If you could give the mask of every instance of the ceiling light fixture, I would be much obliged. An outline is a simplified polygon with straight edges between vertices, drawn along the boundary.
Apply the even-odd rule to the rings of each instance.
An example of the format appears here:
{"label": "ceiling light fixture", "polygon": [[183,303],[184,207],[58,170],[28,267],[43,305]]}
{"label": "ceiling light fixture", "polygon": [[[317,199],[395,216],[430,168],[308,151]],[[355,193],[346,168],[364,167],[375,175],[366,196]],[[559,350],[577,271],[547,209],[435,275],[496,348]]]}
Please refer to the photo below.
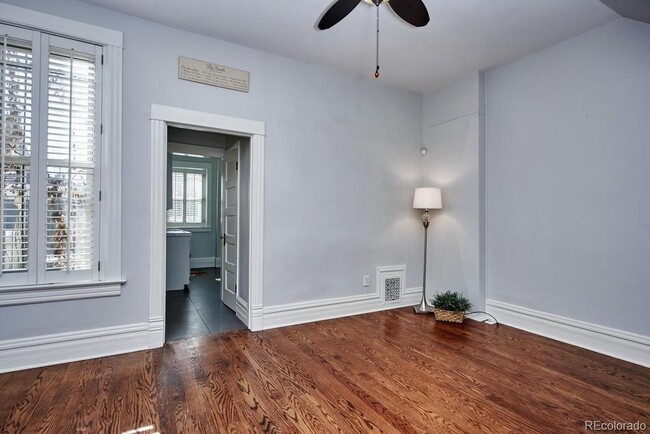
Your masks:
{"label": "ceiling light fixture", "polygon": [[337,0],[327,11],[323,16],[318,24],[318,28],[322,30],[328,29],[343,19],[362,1],[368,4],[375,5],[377,9],[376,28],[376,68],[374,76],[377,80],[380,76],[379,55],[379,6],[384,3],[388,3],[389,5],[399,17],[408,23],[416,27],[424,27],[430,20],[427,9],[422,0],[389,0],[358,0]]}

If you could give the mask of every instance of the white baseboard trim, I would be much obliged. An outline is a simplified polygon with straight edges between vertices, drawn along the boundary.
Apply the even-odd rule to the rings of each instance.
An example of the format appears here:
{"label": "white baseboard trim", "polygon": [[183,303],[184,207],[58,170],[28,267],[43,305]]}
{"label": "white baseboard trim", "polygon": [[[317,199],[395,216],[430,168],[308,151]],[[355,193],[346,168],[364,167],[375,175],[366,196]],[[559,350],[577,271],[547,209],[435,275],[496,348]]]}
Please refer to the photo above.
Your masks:
{"label": "white baseboard trim", "polygon": [[421,288],[405,289],[399,302],[384,302],[382,297],[375,293],[371,294],[351,296],[265,307],[260,321],[253,317],[254,325],[260,329],[268,329],[349,316],[416,305],[420,301],[421,293]]}
{"label": "white baseboard trim", "polygon": [[0,373],[27,369],[113,355],[148,349],[150,344],[150,330],[148,322],[121,326],[109,327],[78,332],[71,332],[19,339],[0,341]]}
{"label": "white baseboard trim", "polygon": [[258,331],[263,330],[263,313],[264,311],[262,305],[250,305],[250,322],[248,326],[251,331]]}
{"label": "white baseboard trim", "polygon": [[650,337],[636,334],[535,310],[494,300],[487,300],[486,304],[488,312],[496,317],[499,322],[519,329],[584,348],[643,366],[650,367]]}
{"label": "white baseboard trim", "polygon": [[236,315],[238,319],[239,319],[248,327],[249,323],[248,318],[248,303],[244,300],[238,296],[236,298]]}
{"label": "white baseboard trim", "polygon": [[219,265],[217,265],[217,258],[213,257],[190,257],[190,268],[205,268],[220,267],[221,260],[219,258]]}
{"label": "white baseboard trim", "polygon": [[165,338],[164,317],[150,317],[148,325],[149,329],[149,333],[148,334],[149,338],[148,347],[149,349],[158,348],[163,346],[165,342]]}

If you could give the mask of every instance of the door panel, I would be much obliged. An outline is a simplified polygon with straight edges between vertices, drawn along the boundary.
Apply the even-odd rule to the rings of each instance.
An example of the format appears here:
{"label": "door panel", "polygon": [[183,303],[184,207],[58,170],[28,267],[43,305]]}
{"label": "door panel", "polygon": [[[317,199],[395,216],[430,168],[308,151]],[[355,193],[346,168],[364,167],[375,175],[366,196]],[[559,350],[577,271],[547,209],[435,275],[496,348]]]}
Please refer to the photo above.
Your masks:
{"label": "door panel", "polygon": [[236,311],[236,303],[238,279],[238,259],[239,253],[238,242],[239,236],[238,232],[239,194],[239,183],[238,166],[240,150],[238,142],[224,152],[223,163],[223,196],[222,205],[223,227],[222,274],[222,287],[221,294],[223,303],[231,309]]}

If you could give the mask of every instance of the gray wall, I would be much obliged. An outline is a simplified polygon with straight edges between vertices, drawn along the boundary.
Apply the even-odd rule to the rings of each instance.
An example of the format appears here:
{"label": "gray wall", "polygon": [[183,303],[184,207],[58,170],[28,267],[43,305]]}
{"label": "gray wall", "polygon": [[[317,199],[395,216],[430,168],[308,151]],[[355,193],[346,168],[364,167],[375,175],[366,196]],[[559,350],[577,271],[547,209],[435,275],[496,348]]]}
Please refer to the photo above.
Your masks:
{"label": "gray wall", "polygon": [[482,256],[481,209],[481,189],[483,172],[480,167],[484,135],[483,88],[483,76],[476,71],[423,96],[423,129],[424,143],[429,152],[423,161],[424,185],[442,188],[443,210],[432,212],[433,218],[429,231],[429,250],[427,276],[427,292],[430,296],[439,291],[449,290],[463,292],[469,297],[475,309],[483,309],[485,297],[481,277]]}
{"label": "gray wall", "polygon": [[[265,187],[264,302],[266,306],[367,293],[375,287],[362,288],[362,274],[373,274],[377,265],[407,264],[407,286],[418,286],[422,268],[419,248],[421,237],[419,219],[410,207],[413,189],[419,181],[416,171],[419,166],[417,150],[422,142],[422,95],[385,86],[381,81],[353,78],[345,74],[152,23],[71,0],[9,0],[12,4],[124,31],[123,194],[123,276],[128,280],[120,297],[0,308],[0,340],[148,321],[149,261],[149,178],[150,106],[156,103],[266,122]],[[250,94],[177,80],[177,59],[179,54],[251,71]]]}
{"label": "gray wall", "polygon": [[622,19],[488,73],[487,77],[488,245],[488,298],[631,332],[650,335],[650,266],[650,25]]}
{"label": "gray wall", "polygon": [[[209,215],[209,223],[210,231],[203,228],[182,228],[192,232],[190,252],[192,258],[217,258],[221,252],[217,250],[220,231],[220,179],[221,175],[220,170],[220,160],[213,158],[197,158],[175,155],[168,155],[172,160],[172,164],[185,162],[190,164],[195,163],[208,163],[211,167],[211,178],[208,193],[211,200],[211,209]],[[167,227],[174,227],[174,225],[168,223]]]}

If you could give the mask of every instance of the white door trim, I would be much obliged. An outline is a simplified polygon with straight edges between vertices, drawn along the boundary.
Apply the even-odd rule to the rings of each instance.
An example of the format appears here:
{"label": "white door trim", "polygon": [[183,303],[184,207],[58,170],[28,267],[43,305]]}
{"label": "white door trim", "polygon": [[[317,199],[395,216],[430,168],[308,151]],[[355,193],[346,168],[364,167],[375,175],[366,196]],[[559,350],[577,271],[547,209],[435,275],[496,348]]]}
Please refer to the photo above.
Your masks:
{"label": "white door trim", "polygon": [[264,158],[265,124],[262,122],[154,104],[151,108],[150,184],[151,188],[150,205],[150,272],[149,309],[150,349],[164,345],[165,287],[165,234],[166,230],[165,209],[167,158],[167,125],[211,131],[250,138],[251,153],[250,188],[250,236],[249,299],[245,319],[250,330],[260,330],[262,321],[263,279],[263,228],[264,194]]}

